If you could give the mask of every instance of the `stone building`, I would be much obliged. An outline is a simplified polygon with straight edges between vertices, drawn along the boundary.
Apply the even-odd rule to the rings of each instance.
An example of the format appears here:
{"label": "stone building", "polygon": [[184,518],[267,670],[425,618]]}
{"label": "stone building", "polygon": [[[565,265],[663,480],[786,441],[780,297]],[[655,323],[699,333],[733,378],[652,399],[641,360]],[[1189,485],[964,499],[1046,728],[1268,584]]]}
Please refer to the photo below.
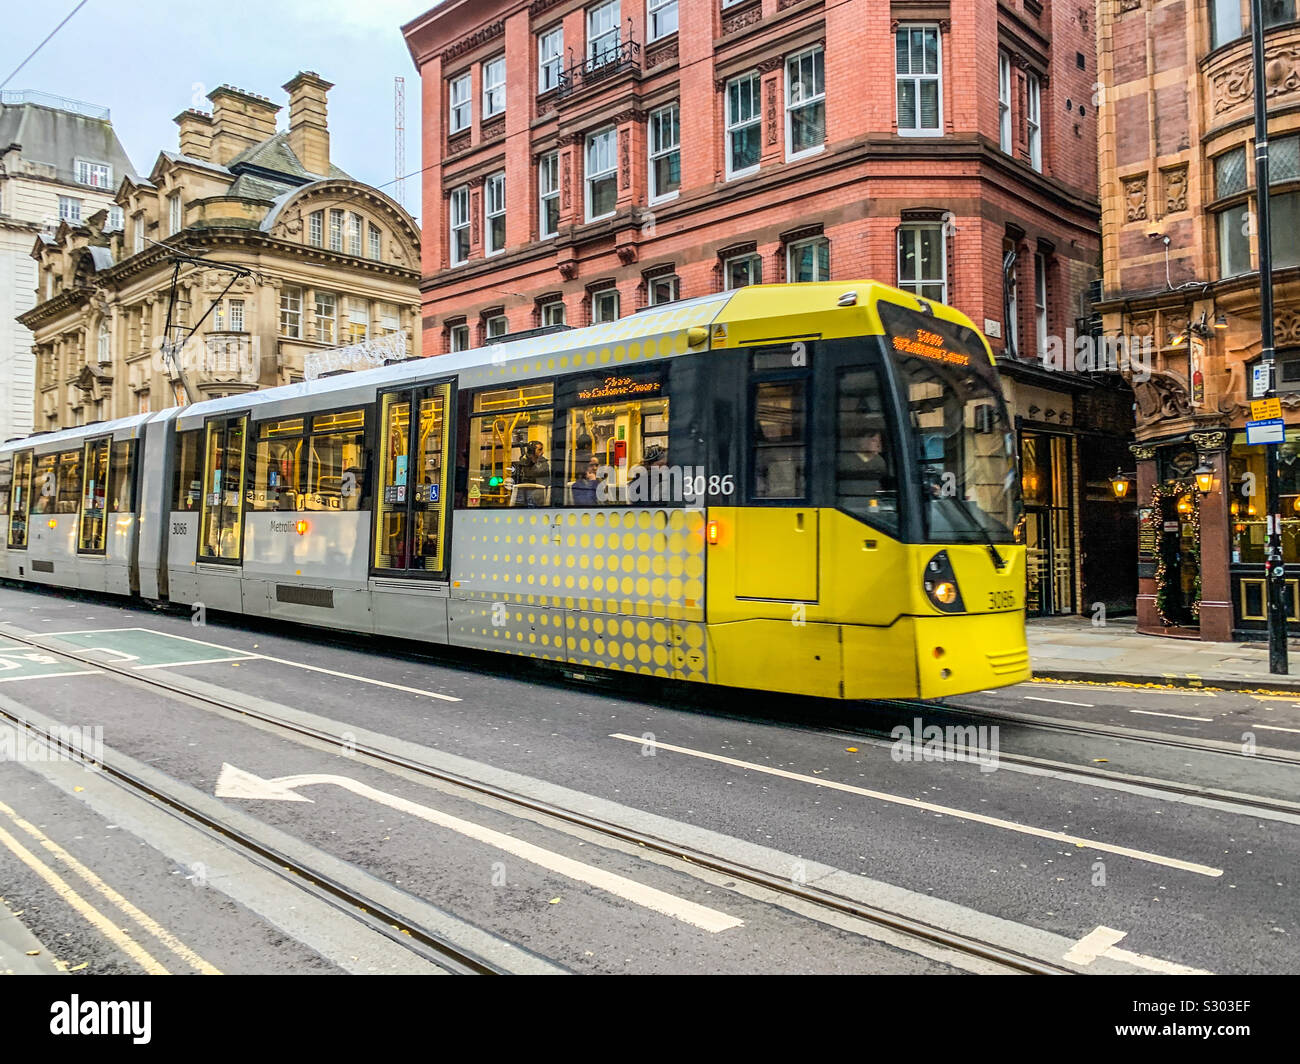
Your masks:
{"label": "stone building", "polygon": [[36,304],[36,268],[31,256],[32,244],[40,235],[52,236],[63,220],[75,227],[99,211],[108,210],[105,227],[121,229],[122,216],[113,196],[121,180],[136,173],[113,129],[108,108],[31,91],[4,91],[0,93],[0,440],[32,432],[35,378],[30,330],[14,319]]}
{"label": "stone building", "polygon": [[34,331],[37,371],[36,428],[46,429],[123,416],[184,402],[299,381],[325,351],[334,365],[349,363],[332,352],[388,337],[382,349],[393,358],[420,355],[418,289],[419,233],[411,217],[391,198],[331,165],[327,106],[328,82],[311,72],[300,73],[283,87],[289,95],[288,128],[276,130],[279,107],[264,97],[225,85],[210,93],[211,113],[188,109],[177,116],[179,151],[161,151],[147,178],[126,177],[113,199],[125,225],[112,231],[105,211],[60,227],[30,250],[38,268],[38,304],[19,319]]}
{"label": "stone building", "polygon": [[1117,379],[1049,360],[1052,337],[1063,345],[1091,328],[1089,286],[1098,271],[1099,239],[1093,96],[1096,36],[1090,6],[1017,0],[893,0],[492,0],[473,4],[442,4],[403,28],[422,80],[424,235],[422,297],[426,353],[451,351],[533,327],[604,321],[652,305],[758,282],[874,278],[950,302],[984,328],[999,356],[1020,429],[1025,469],[1032,612],[1066,614],[1098,600],[1132,608],[1133,577],[1106,563],[1117,551],[1132,552],[1135,537],[1107,483],[1131,425],[1131,396]]}
{"label": "stone building", "polygon": [[[1260,356],[1261,335],[1253,113],[1254,76],[1247,10],[1239,0],[1107,0],[1100,5],[1101,158],[1105,295],[1100,305],[1106,336],[1138,337],[1152,346],[1151,372],[1134,378],[1137,417],[1136,444],[1121,472],[1136,473],[1136,492],[1129,496],[1142,530],[1136,557],[1140,580],[1139,625],[1144,632],[1215,640],[1259,638],[1264,629],[1264,448],[1247,445],[1244,424],[1251,417],[1249,383]],[[1288,568],[1300,564],[1300,181],[1300,29],[1295,0],[1266,3],[1266,37],[1278,382],[1287,440],[1281,448],[1284,552]],[[1212,471],[1208,493],[1196,489],[1194,474],[1199,467]],[[1297,621],[1295,576],[1288,581],[1293,621]]]}

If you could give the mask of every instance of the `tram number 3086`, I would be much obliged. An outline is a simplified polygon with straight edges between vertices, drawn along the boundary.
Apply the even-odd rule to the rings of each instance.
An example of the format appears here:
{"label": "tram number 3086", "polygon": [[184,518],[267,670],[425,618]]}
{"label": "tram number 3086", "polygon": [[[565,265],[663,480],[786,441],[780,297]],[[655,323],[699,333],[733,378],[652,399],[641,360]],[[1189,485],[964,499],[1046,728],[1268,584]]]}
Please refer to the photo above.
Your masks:
{"label": "tram number 3086", "polygon": [[1014,591],[1007,590],[1005,591],[993,591],[989,592],[989,608],[994,610],[1014,608],[1016,604]]}

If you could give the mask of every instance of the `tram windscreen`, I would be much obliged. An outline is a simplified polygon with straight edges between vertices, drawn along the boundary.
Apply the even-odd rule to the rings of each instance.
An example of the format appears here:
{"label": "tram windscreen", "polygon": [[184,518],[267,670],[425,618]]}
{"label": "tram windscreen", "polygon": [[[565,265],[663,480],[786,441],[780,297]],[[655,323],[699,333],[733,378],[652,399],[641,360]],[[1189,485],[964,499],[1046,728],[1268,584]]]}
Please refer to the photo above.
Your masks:
{"label": "tram windscreen", "polygon": [[885,331],[885,345],[896,365],[910,424],[913,463],[919,483],[924,536],[931,542],[1011,542],[1020,517],[1021,502],[1015,455],[1015,439],[996,375],[983,342],[972,329],[884,302],[877,305]]}

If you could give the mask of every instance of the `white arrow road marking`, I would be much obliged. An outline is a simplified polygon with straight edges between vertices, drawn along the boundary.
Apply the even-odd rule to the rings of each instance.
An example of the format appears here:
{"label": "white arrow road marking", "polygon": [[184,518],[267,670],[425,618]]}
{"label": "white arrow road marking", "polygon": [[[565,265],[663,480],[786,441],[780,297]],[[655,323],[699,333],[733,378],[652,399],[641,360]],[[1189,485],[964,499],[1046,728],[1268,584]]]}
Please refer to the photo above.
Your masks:
{"label": "white arrow road marking", "polygon": [[1149,971],[1172,975],[1209,975],[1213,973],[1136,953],[1115,948],[1116,944],[1127,936],[1126,932],[1102,926],[1098,926],[1063,955],[1063,959],[1085,967],[1100,957],[1129,964]]}
{"label": "white arrow road marking", "polygon": [[1014,822],[941,805],[859,787],[827,779],[795,773],[763,765],[620,733],[614,733],[609,737],[733,766],[750,771],[758,772],[860,795],[882,801],[936,813],[1071,845],[1120,855],[1211,877],[1223,876],[1223,870],[1178,859]]}
{"label": "white arrow road marking", "polygon": [[537,866],[608,892],[633,903],[713,933],[744,925],[741,920],[612,873],[599,869],[513,837],[380,790],[344,776],[325,774],[304,774],[267,780],[224,763],[214,792],[216,797],[294,801],[312,801],[292,792],[298,787],[331,784],[506,852]]}

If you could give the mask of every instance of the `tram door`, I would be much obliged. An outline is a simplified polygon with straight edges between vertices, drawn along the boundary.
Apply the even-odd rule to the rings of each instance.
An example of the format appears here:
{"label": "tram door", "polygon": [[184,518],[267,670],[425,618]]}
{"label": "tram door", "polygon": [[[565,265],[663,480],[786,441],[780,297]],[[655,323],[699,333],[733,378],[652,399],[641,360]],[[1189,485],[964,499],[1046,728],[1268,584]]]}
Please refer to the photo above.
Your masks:
{"label": "tram door", "polygon": [[380,476],[376,510],[374,569],[389,573],[406,572],[412,575],[435,576],[446,572],[446,522],[448,483],[451,382],[380,393]]}

